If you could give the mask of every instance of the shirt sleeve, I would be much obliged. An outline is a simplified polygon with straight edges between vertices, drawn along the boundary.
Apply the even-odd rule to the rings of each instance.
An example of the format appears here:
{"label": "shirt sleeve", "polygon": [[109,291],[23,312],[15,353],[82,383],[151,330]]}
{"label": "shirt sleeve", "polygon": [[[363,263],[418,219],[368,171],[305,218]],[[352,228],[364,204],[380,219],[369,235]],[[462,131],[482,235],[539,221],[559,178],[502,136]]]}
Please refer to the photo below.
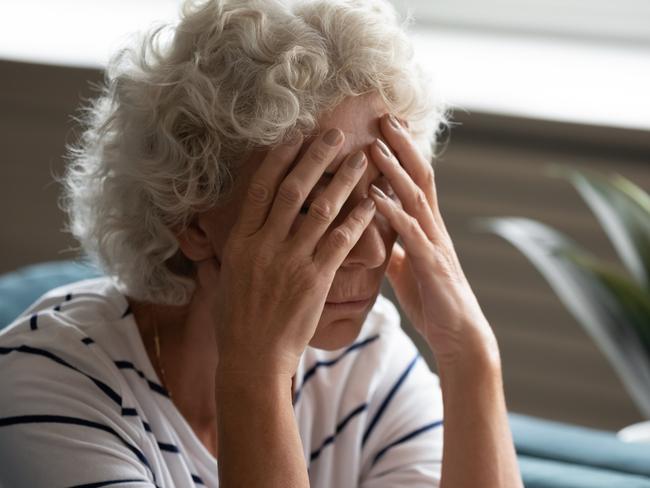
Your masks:
{"label": "shirt sleeve", "polygon": [[[4,337],[0,344],[0,460],[0,486],[13,487],[23,486],[38,487],[118,486],[122,488],[154,488],[156,484],[148,459],[139,446],[141,440],[132,417],[124,417],[119,386],[114,377],[102,370],[96,356],[70,353],[75,350],[43,340],[39,330],[34,330],[34,341],[28,340],[27,334]],[[64,344],[59,336],[57,344]]]}
{"label": "shirt sleeve", "polygon": [[431,488],[439,486],[442,464],[443,440],[443,413],[442,396],[437,375],[433,373],[409,337],[400,328],[400,337],[392,339],[403,345],[397,348],[391,359],[390,373],[383,387],[378,390],[371,403],[372,413],[362,441],[362,469],[359,488]]}

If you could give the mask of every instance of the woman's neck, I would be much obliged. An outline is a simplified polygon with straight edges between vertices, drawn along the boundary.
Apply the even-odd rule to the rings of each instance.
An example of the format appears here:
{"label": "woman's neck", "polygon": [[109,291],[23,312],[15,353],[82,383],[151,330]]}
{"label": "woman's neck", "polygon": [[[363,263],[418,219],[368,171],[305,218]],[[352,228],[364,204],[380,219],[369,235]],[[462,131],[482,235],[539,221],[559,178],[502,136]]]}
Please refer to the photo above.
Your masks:
{"label": "woman's neck", "polygon": [[190,424],[204,427],[216,422],[216,410],[214,398],[214,381],[217,364],[217,351],[212,321],[207,311],[198,310],[190,305],[180,306],[173,306],[138,302],[128,298],[134,317],[151,363],[160,378],[163,376],[159,368],[154,341],[155,332],[154,322],[157,326],[160,346],[160,359],[168,389],[172,394],[173,402]]}
{"label": "woman's neck", "polygon": [[[141,336],[151,363],[159,377],[163,377],[158,365],[154,340],[154,321],[157,325],[160,347],[160,358],[168,388],[173,396],[173,403],[196,432],[209,430],[216,427],[216,407],[214,387],[218,359],[213,321],[209,310],[191,304],[183,306],[171,306],[138,302],[128,298]],[[293,395],[295,383],[294,376],[291,390]]]}

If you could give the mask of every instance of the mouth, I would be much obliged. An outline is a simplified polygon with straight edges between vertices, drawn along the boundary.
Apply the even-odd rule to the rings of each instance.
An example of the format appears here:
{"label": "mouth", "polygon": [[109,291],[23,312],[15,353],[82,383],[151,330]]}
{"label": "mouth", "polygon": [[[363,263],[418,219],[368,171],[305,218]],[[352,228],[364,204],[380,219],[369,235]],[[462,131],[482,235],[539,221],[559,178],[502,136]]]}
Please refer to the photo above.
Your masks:
{"label": "mouth", "polygon": [[364,297],[358,297],[346,299],[339,299],[327,300],[326,303],[331,304],[341,304],[345,303],[364,302],[370,300],[371,296],[368,296]]}
{"label": "mouth", "polygon": [[365,298],[350,299],[342,301],[338,300],[326,301],[325,303],[325,307],[330,310],[351,311],[361,310],[365,308],[370,304],[372,300],[372,296]]}

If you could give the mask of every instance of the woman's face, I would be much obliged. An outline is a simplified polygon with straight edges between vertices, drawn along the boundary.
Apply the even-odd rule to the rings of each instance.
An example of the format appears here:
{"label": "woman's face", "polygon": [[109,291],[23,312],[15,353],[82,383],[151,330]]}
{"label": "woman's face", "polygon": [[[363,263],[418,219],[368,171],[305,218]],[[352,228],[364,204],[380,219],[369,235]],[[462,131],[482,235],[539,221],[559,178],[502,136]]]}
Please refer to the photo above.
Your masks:
{"label": "woman's face", "polygon": [[[373,296],[370,304],[362,310],[348,311],[326,304],[310,346],[330,350],[347,346],[357,338],[361,327],[378,293],[397,235],[388,222],[380,213],[376,212],[373,221],[369,224],[356,244],[337,271],[326,300],[339,301],[361,297]],[[366,170],[325,235],[343,222],[349,213],[368,193],[370,184],[374,183],[391,196],[392,190],[375,165],[368,146],[380,135],[379,117],[388,111],[379,96],[372,94],[347,99],[337,107],[332,114],[319,120],[319,130],[323,133],[335,127],[343,131],[345,138],[342,148],[324,172],[334,172],[346,156],[358,150],[364,150],[368,163]],[[216,257],[220,260],[223,247],[230,231],[237,218],[247,190],[250,179],[264,158],[266,151],[255,153],[241,166],[231,195],[227,201],[200,215],[201,224],[212,244]],[[311,191],[304,205],[308,206],[330,181],[324,177]],[[293,165],[298,162],[316,136],[306,138]],[[300,225],[304,215],[299,213],[289,233],[293,235]]]}

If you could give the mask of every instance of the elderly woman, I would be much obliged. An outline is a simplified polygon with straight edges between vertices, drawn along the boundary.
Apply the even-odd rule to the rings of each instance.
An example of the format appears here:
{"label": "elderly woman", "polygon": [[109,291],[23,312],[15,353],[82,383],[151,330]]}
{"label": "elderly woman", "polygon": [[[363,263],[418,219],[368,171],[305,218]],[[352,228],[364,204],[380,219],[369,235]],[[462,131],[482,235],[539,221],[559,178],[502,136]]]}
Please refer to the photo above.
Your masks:
{"label": "elderly woman", "polygon": [[[164,27],[152,30],[138,47],[121,51],[110,61],[103,93],[86,109],[84,137],[70,151],[63,204],[70,217],[70,230],[106,273],[103,277],[72,283],[46,293],[1,334],[0,479],[1,486],[248,487],[521,487],[521,483],[507,418],[497,341],[462,271],[439,209],[432,166],[437,129],[446,124],[445,113],[427,79],[412,60],[412,49],[393,9],[384,1],[211,0],[183,6],[181,19],[166,39]],[[402,309],[436,356],[439,377],[432,373],[400,327],[396,307],[378,291],[386,274]]]}

